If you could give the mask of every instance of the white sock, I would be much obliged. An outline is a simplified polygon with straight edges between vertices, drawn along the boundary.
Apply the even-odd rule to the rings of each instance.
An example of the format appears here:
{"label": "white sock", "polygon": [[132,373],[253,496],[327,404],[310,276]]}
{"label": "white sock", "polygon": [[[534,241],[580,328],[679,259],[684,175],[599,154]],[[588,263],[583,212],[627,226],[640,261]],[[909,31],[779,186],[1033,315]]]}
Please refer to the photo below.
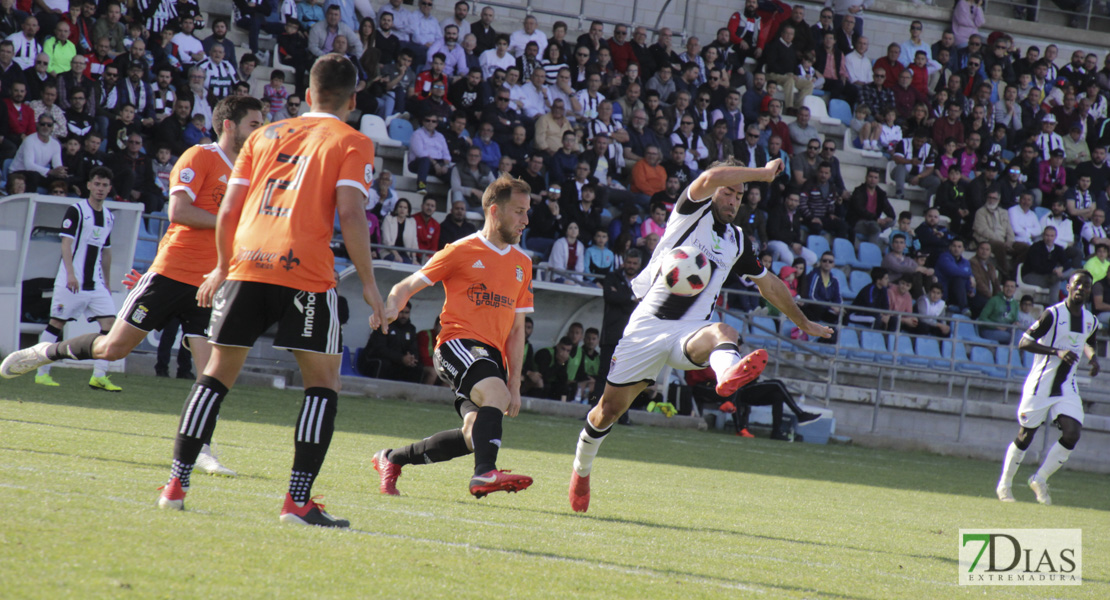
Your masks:
{"label": "white sock", "polygon": [[1068,459],[1072,451],[1064,447],[1057,441],[1050,449],[1035,476],[1039,481],[1044,482],[1062,466]]}
{"label": "white sock", "polygon": [[94,361],[93,373],[92,376],[97,378],[106,376],[109,363],[109,361],[105,360],[101,360],[99,359]]}
{"label": "white sock", "polygon": [[[40,335],[39,340],[40,343],[45,342],[54,343],[58,341],[58,336],[47,330],[43,330]],[[51,367],[49,363],[39,368],[36,375],[49,375]]]}
{"label": "white sock", "polygon": [[999,482],[999,486],[1010,487],[1012,484],[1013,478],[1026,454],[1026,451],[1019,449],[1014,442],[1011,442],[1007,449],[1005,456],[1002,472]]}
{"label": "white sock", "polygon": [[[576,453],[573,467],[576,473],[581,477],[588,477],[592,469],[592,463],[598,452],[600,445],[611,430],[611,426],[603,431],[596,430],[588,421],[586,425],[580,433],[579,440],[576,449]],[[594,435],[590,433],[591,429]]]}
{"label": "white sock", "polygon": [[735,344],[729,344],[725,343],[718,346],[712,351],[709,357],[709,364],[716,375],[718,381],[722,381],[725,371],[739,362],[741,358],[738,348]]}

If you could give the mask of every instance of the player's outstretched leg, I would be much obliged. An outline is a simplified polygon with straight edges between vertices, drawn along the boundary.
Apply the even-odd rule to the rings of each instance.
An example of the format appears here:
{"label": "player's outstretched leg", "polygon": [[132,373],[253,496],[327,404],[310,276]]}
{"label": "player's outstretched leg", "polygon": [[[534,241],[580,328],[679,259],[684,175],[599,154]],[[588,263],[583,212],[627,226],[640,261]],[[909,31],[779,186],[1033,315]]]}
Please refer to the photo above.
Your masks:
{"label": "player's outstretched leg", "polygon": [[996,493],[999,499],[1004,502],[1016,502],[1012,492],[1012,484],[1013,478],[1026,454],[1026,450],[1032,442],[1037,428],[1028,428],[1022,427],[1017,437],[1007,448],[1000,478],[996,488]]}
{"label": "player's outstretched leg", "polygon": [[380,478],[380,493],[390,495],[401,495],[396,486],[396,482],[401,473],[402,467],[408,465],[428,464],[447,461],[472,453],[462,428],[440,432],[422,440],[401,448],[379,450],[372,459],[372,463]]}
{"label": "player's outstretched leg", "polygon": [[632,402],[647,386],[647,382],[642,381],[627,385],[616,385],[611,382],[607,382],[605,391],[597,404],[587,416],[586,423],[578,438],[572,472],[568,496],[572,509],[576,512],[587,512],[590,500],[590,476],[593,461],[596,456],[601,444],[610,431],[612,426],[628,409]]}
{"label": "player's outstretched leg", "polygon": [[1028,483],[1036,495],[1037,501],[1050,506],[1052,502],[1047,481],[1068,459],[1080,437],[1081,425],[1076,419],[1065,415],[1060,415],[1057,420],[1062,432],[1060,439],[1049,449],[1038,471],[1029,479]]}
{"label": "player's outstretched leg", "polygon": [[159,508],[184,510],[184,498],[190,486],[190,477],[205,438],[210,438],[215,427],[221,405],[228,392],[228,388],[214,377],[203,375],[193,385],[185,404],[175,438],[174,457],[169,481],[162,489],[158,502]]}
{"label": "player's outstretched leg", "polygon": [[498,454],[502,441],[502,424],[504,413],[509,404],[509,391],[504,381],[497,377],[487,377],[473,386],[470,396],[472,401],[480,407],[475,414],[471,434],[475,465],[474,473],[469,485],[469,492],[478,499],[496,491],[517,492],[527,488],[534,482],[531,477],[512,473],[508,470],[499,470],[496,465]]}
{"label": "player's outstretched leg", "polygon": [[295,452],[289,487],[280,517],[282,523],[344,528],[349,526],[349,520],[334,518],[324,510],[324,506],[314,501],[311,496],[312,485],[322,466],[334,432],[334,423],[337,410],[338,394],[337,390],[321,387],[305,388],[305,397],[295,431]]}

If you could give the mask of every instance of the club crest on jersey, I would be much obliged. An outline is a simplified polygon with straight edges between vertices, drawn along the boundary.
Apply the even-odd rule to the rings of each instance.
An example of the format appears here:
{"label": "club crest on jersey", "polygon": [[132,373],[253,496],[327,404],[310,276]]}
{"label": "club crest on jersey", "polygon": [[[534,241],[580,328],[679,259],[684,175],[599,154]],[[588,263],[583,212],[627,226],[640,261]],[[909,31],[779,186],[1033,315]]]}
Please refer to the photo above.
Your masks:
{"label": "club crest on jersey", "polygon": [[365,166],[364,175],[365,181],[367,184],[371,184],[373,180],[374,170],[372,163]]}
{"label": "club crest on jersey", "polygon": [[146,306],[139,304],[131,314],[131,320],[136,324],[141,324],[146,317],[150,313]]}
{"label": "club crest on jersey", "polygon": [[72,227],[73,224],[71,220],[67,218],[63,221],[62,225],[63,229],[67,229],[71,227]]}
{"label": "club crest on jersey", "polygon": [[476,358],[487,358],[490,356],[489,351],[485,348],[481,346],[474,346],[470,348],[471,354]]}
{"label": "club crest on jersey", "polygon": [[522,266],[518,265],[515,268],[516,279],[519,283],[523,281],[524,273]]}
{"label": "club crest on jersey", "polygon": [[285,271],[290,271],[301,263],[300,259],[296,258],[291,248],[288,253],[288,254],[279,258],[279,262]]}
{"label": "club crest on jersey", "polygon": [[179,174],[179,178],[181,182],[187,184],[191,182],[195,177],[195,172],[190,168],[184,168]]}

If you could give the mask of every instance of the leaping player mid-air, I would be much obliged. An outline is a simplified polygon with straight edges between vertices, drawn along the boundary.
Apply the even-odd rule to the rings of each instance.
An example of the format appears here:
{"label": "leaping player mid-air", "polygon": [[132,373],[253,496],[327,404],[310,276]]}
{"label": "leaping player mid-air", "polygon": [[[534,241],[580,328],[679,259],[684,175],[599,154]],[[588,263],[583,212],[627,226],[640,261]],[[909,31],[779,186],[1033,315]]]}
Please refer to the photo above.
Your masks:
{"label": "leaping player mid-air", "polygon": [[1007,449],[1001,475],[996,491],[999,499],[1005,502],[1015,502],[1011,487],[1013,478],[1038,428],[1047,420],[1061,429],[1061,437],[1048,451],[1039,469],[1028,481],[1039,502],[1046,505],[1052,504],[1046,480],[1066,462],[1079,440],[1084,418],[1084,413],[1074,374],[1081,352],[1089,359],[1090,376],[1095,377],[1101,369],[1096,357],[1096,334],[1099,324],[1095,315],[1086,308],[1093,287],[1092,274],[1081,269],[1069,277],[1066,300],[1045,309],[1038,320],[1023,336],[1018,348],[1037,355],[1024,385],[1022,398],[1016,413],[1021,430]]}
{"label": "leaping player mid-air", "polygon": [[[755,282],[762,296],[792,320],[808,336],[830,338],[833,329],[810,321],[794,302],[786,285],[777,277],[769,275],[738,227],[733,225],[746,183],[771,181],[784,167],[778,158],[759,169],[740,167],[732,160],[715,164],[692,182],[679,198],[666,225],[666,230],[648,266],[633,280],[633,292],[640,300],[615,351],[603,395],[589,414],[577,445],[569,493],[570,504],[576,512],[586,512],[590,499],[590,476],[593,460],[611,427],[645,388],[652,384],[665,365],[685,371],[710,366],[718,377],[717,394],[726,397],[759,376],[767,362],[767,353],[762,349],[740,358],[737,331],[726,324],[708,322],[725,279],[732,271]],[[660,265],[670,250],[680,246],[695,246],[709,258],[713,270],[707,287],[697,296],[679,296],[671,294],[660,274]]]}

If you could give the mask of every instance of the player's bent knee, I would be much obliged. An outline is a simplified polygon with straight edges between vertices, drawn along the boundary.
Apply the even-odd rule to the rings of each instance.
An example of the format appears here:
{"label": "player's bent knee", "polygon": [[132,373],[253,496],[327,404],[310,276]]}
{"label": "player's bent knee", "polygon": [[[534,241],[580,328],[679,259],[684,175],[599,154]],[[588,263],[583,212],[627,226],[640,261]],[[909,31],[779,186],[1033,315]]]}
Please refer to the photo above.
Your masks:
{"label": "player's bent knee", "polygon": [[714,323],[714,327],[718,336],[720,337],[722,342],[729,341],[734,342],[738,339],[739,335],[738,331],[731,326],[723,323]]}
{"label": "player's bent knee", "polygon": [[506,383],[498,377],[488,377],[473,385],[469,398],[476,404],[481,407],[490,407],[504,410],[508,408],[510,399],[510,395]]}

